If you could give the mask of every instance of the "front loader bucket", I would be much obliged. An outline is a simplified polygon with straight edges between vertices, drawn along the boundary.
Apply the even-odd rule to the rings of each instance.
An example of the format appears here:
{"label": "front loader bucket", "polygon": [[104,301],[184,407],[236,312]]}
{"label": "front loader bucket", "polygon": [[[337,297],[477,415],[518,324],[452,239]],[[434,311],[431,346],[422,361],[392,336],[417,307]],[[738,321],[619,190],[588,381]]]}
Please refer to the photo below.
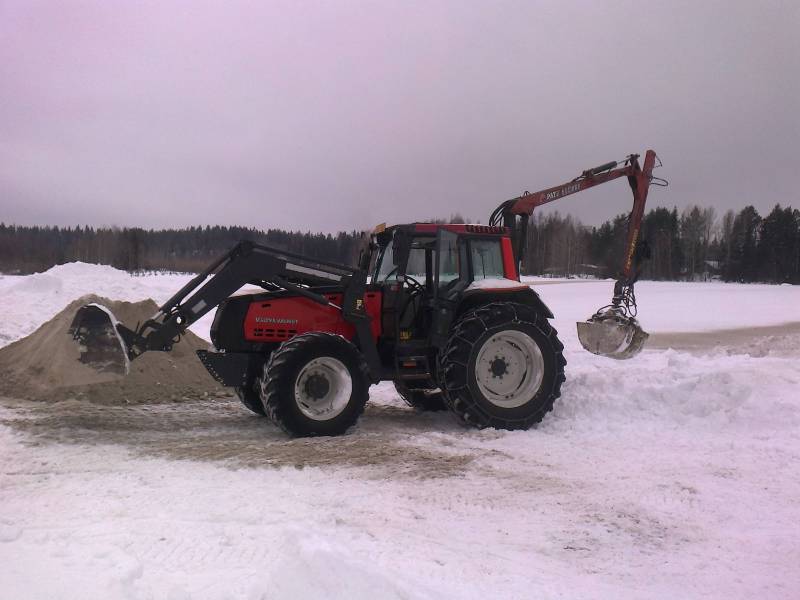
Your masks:
{"label": "front loader bucket", "polygon": [[130,362],[125,344],[116,327],[118,321],[109,309],[99,304],[89,304],[79,308],[68,331],[80,345],[80,361],[99,372],[123,375],[128,374]]}
{"label": "front loader bucket", "polygon": [[582,345],[586,350],[595,354],[621,360],[631,358],[641,351],[649,335],[645,332],[634,318],[611,313],[597,314],[587,321],[577,323],[578,336]]}

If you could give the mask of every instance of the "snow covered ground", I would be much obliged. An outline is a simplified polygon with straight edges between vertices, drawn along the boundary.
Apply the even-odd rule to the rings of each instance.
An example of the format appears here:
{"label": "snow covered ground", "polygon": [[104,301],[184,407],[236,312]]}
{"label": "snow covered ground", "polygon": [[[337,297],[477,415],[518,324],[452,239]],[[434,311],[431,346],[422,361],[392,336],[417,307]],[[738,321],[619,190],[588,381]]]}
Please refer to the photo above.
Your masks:
{"label": "snow covered ground", "polygon": [[[580,350],[573,325],[610,299],[611,282],[531,281],[556,314],[555,323],[566,345],[567,381],[555,409],[537,429],[525,432],[463,430],[446,414],[416,414],[405,407],[388,384],[376,386],[360,426],[342,438],[291,441],[232,399],[181,405],[99,407],[77,403],[37,404],[0,400],[0,598],[249,598],[800,598],[800,335],[796,325],[774,328],[734,347],[647,350],[631,361],[616,362]],[[642,324],[654,335],[800,323],[800,288],[785,286],[642,282],[636,286]],[[165,301],[188,277],[175,275],[136,277],[105,267],[71,264],[29,277],[0,277],[0,346],[28,334],[74,299],[90,292],[118,299]],[[209,318],[192,329],[207,339]]]}

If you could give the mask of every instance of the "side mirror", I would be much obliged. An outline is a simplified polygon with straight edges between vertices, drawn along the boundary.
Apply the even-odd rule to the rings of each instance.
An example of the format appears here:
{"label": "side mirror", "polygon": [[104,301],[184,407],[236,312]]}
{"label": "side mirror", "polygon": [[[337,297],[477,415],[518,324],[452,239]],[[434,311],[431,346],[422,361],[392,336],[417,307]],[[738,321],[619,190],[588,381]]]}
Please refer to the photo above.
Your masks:
{"label": "side mirror", "polygon": [[359,252],[357,265],[360,270],[369,271],[374,256],[378,247],[372,236],[367,236],[362,232],[361,240],[359,246]]}
{"label": "side mirror", "polygon": [[411,238],[404,230],[396,230],[394,234],[392,258],[393,264],[400,272],[404,272],[409,258],[411,246]]}

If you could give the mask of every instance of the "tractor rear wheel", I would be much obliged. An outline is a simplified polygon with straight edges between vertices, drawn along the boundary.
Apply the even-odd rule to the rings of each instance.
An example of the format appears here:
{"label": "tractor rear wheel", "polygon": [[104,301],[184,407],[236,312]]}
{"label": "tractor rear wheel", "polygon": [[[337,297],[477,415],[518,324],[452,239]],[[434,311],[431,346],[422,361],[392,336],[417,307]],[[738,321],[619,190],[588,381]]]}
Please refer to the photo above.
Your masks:
{"label": "tractor rear wheel", "polygon": [[435,388],[431,389],[414,389],[410,388],[402,381],[395,380],[394,385],[397,392],[408,405],[420,411],[440,411],[448,409],[443,399],[441,390]]}
{"label": "tractor rear wheel", "polygon": [[337,435],[345,433],[358,419],[363,412],[368,398],[369,383],[366,364],[361,354],[354,345],[341,336],[328,333],[314,332],[299,335],[285,342],[273,352],[265,365],[263,375],[260,381],[260,395],[266,414],[274,423],[292,436]]}
{"label": "tractor rear wheel", "polygon": [[260,389],[251,381],[247,386],[235,388],[236,394],[244,406],[254,413],[264,417],[266,414],[260,395]]}
{"label": "tractor rear wheel", "polygon": [[511,430],[528,428],[542,420],[560,394],[561,385],[565,379],[563,348],[556,331],[545,317],[529,306],[510,302],[497,302],[480,307],[464,314],[457,322],[452,334],[440,355],[439,370],[445,401],[450,409],[465,423],[479,428],[488,427]]}

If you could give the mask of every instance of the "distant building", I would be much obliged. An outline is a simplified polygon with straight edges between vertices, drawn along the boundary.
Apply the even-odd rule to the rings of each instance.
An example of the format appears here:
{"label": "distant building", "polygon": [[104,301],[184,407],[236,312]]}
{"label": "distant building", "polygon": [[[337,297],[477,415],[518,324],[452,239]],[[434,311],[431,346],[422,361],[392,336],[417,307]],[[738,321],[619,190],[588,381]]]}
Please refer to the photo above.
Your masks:
{"label": "distant building", "polygon": [[547,277],[590,277],[601,278],[605,277],[605,267],[591,264],[577,264],[572,271],[563,266],[551,266],[543,270],[543,275]]}

